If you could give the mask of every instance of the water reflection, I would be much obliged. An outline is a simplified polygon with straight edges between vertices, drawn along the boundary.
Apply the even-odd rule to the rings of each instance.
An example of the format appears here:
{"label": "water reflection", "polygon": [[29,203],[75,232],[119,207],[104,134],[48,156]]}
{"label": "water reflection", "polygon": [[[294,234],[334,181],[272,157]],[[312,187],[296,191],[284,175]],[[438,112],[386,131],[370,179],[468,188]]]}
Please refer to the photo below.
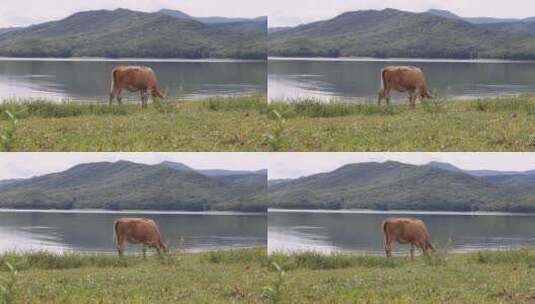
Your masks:
{"label": "water reflection", "polygon": [[[380,81],[379,71],[386,65],[415,65],[421,67],[426,74],[430,89],[436,97],[461,99],[529,93],[535,93],[535,62],[487,61],[461,61],[409,60],[405,61],[395,60],[388,61],[367,59],[357,60],[318,60],[297,59],[293,60],[270,60],[268,69],[269,95],[270,100],[291,99],[309,97],[327,100],[333,98],[355,100],[376,100]],[[406,94],[397,93],[393,96],[397,101],[407,99]]]}
{"label": "water reflection", "polygon": [[[281,251],[302,251],[311,250],[328,253],[337,252],[351,252],[382,253],[383,247],[383,236],[380,223],[389,216],[416,217],[425,221],[432,237],[433,242],[454,252],[462,252],[485,249],[508,249],[529,246],[535,246],[535,214],[512,215],[508,214],[490,214],[480,215],[456,213],[429,213],[421,212],[417,214],[389,212],[374,213],[369,211],[361,213],[355,212],[350,213],[340,212],[274,212],[270,211],[268,217],[268,247],[270,252]],[[407,247],[401,247],[401,251],[406,251]],[[396,250],[400,250],[399,245]]]}
{"label": "water reflection", "polygon": [[[9,60],[0,58],[0,99],[14,98],[18,99],[31,98],[42,98],[58,100],[66,99],[75,100],[94,100],[107,101],[110,87],[110,75],[112,68],[120,64],[143,64],[153,68],[165,93],[171,98],[197,99],[212,96],[254,94],[266,94],[267,90],[266,75],[266,63],[261,61],[233,61],[229,60],[219,61],[113,61],[105,60],[101,61],[89,60],[74,61],[38,60]],[[137,100],[139,96],[129,93],[127,99]]]}
{"label": "water reflection", "polygon": [[17,250],[46,250],[58,252],[68,250],[87,252],[113,252],[115,247],[113,240],[112,229],[114,220],[122,216],[149,217],[155,220],[159,226],[164,239],[171,249],[176,249],[183,239],[182,249],[194,251],[225,248],[234,248],[258,246],[265,246],[267,241],[267,226],[265,214],[255,213],[219,213],[215,212],[201,213],[188,212],[160,213],[156,212],[146,213],[142,212],[132,213],[94,212],[53,212],[27,211],[23,212],[4,211],[0,213],[0,251]]}

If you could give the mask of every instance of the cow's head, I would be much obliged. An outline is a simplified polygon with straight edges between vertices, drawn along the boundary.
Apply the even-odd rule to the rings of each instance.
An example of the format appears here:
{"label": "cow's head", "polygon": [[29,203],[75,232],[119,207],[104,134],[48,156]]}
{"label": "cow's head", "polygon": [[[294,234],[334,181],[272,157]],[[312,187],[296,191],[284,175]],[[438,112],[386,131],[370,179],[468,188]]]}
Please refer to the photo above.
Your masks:
{"label": "cow's head", "polygon": [[167,253],[168,250],[166,245],[161,240],[159,244],[159,249],[161,250],[165,253]]}
{"label": "cow's head", "polygon": [[158,98],[165,99],[165,95],[163,94],[158,90],[152,90],[152,92],[151,92],[153,97],[156,98]]}

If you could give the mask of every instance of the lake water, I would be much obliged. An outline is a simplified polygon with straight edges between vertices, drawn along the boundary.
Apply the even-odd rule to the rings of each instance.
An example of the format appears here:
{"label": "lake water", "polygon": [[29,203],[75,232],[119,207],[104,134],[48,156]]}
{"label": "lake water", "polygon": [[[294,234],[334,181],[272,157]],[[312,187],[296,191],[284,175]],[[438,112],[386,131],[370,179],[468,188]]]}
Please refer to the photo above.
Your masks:
{"label": "lake water", "polygon": [[[111,71],[115,66],[125,64],[140,64],[149,66],[154,69],[163,90],[169,98],[196,99],[205,97],[250,94],[266,94],[267,90],[265,61],[219,60],[138,60],[74,59],[69,60],[35,59],[31,60],[0,58],[0,100],[11,98],[43,98],[55,100],[74,100],[107,101],[110,89],[110,77]],[[125,92],[124,97],[128,100],[139,100],[139,95]]]}
{"label": "lake water", "polygon": [[[381,226],[383,220],[391,216],[408,217],[414,217],[424,220],[430,233],[433,243],[452,252],[465,252],[479,250],[511,249],[529,246],[535,246],[535,214],[512,214],[490,213],[486,214],[470,213],[416,212],[385,212],[363,211],[292,211],[270,210],[268,217],[268,252],[315,251],[326,253],[341,252],[372,253],[383,253],[383,236]],[[396,252],[407,253],[409,249],[408,245],[396,245]]]}
{"label": "lake water", "polygon": [[[380,70],[387,65],[412,65],[419,66],[425,72],[430,90],[435,97],[462,99],[503,95],[513,95],[527,93],[535,93],[535,62],[522,62],[487,60],[474,61],[452,60],[414,60],[348,59],[293,59],[271,58],[268,65],[269,96],[270,100],[292,99],[307,97],[311,97],[323,100],[335,99],[356,100],[377,100],[377,93],[380,86]],[[393,99],[407,101],[407,94],[393,93]]]}
{"label": "lake water", "polygon": [[[188,251],[200,251],[216,249],[239,248],[257,246],[266,246],[267,240],[267,230],[266,215],[257,213],[211,212],[126,212],[122,213],[102,211],[11,211],[1,210],[0,215],[0,252],[11,250],[46,250],[54,252],[72,251],[83,252],[115,252],[112,230],[113,222],[118,218],[124,216],[153,218],[159,226],[164,240],[171,250],[175,250],[182,237],[184,242],[181,249]],[[141,253],[141,245],[128,245],[127,253]]]}

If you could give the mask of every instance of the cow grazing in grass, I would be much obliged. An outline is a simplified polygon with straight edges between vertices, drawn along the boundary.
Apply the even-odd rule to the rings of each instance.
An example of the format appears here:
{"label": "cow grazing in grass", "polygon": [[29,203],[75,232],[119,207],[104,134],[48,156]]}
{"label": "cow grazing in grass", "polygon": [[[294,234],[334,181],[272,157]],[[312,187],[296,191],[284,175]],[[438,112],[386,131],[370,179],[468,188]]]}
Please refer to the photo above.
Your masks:
{"label": "cow grazing in grass", "polygon": [[122,95],[122,91],[125,89],[132,92],[140,92],[142,108],[147,108],[149,93],[155,98],[164,98],[164,96],[161,92],[159,86],[155,73],[151,68],[144,66],[120,66],[113,69],[111,75],[111,88],[109,100],[110,106],[115,97],[121,105]]}
{"label": "cow grazing in grass", "polygon": [[150,247],[155,248],[159,254],[168,250],[163,242],[157,225],[153,220],[145,218],[119,218],[114,223],[113,230],[119,256],[123,256],[125,241],[134,244],[142,244],[143,257],[146,257],[147,246]]}
{"label": "cow grazing in grass", "polygon": [[410,244],[410,254],[411,260],[414,259],[414,252],[415,246],[419,247],[423,252],[424,254],[428,254],[429,250],[433,251],[434,249],[431,243],[430,238],[425,223],[421,220],[410,218],[387,218],[382,224],[382,229],[384,234],[385,250],[387,257],[391,257],[392,248],[395,242],[402,244]]}
{"label": "cow grazing in grass", "polygon": [[381,87],[378,94],[378,104],[380,105],[382,100],[385,99],[388,106],[390,103],[390,93],[392,89],[400,92],[409,92],[409,99],[411,108],[415,108],[416,100],[417,99],[433,98],[428,91],[426,81],[424,74],[420,68],[412,66],[389,66],[381,69]]}

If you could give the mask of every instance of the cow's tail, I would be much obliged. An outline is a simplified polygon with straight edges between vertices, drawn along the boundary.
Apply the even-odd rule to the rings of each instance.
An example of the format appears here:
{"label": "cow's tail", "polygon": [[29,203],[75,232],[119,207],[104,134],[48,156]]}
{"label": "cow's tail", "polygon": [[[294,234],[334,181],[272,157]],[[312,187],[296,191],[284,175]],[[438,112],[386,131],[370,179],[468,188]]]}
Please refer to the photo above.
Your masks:
{"label": "cow's tail", "polygon": [[384,220],[382,224],[382,230],[384,234],[385,242],[385,244],[388,240],[387,241],[388,236],[387,231],[388,221],[386,220]]}
{"label": "cow's tail", "polygon": [[387,73],[386,69],[383,68],[381,71],[380,79],[381,81],[381,91],[384,91],[385,87],[386,77],[386,71]]}
{"label": "cow's tail", "polygon": [[114,92],[116,79],[117,69],[113,69],[111,73],[111,78],[110,93]]}
{"label": "cow's tail", "polygon": [[119,222],[117,219],[114,223],[113,228],[113,239],[116,244],[118,243],[117,229]]}

